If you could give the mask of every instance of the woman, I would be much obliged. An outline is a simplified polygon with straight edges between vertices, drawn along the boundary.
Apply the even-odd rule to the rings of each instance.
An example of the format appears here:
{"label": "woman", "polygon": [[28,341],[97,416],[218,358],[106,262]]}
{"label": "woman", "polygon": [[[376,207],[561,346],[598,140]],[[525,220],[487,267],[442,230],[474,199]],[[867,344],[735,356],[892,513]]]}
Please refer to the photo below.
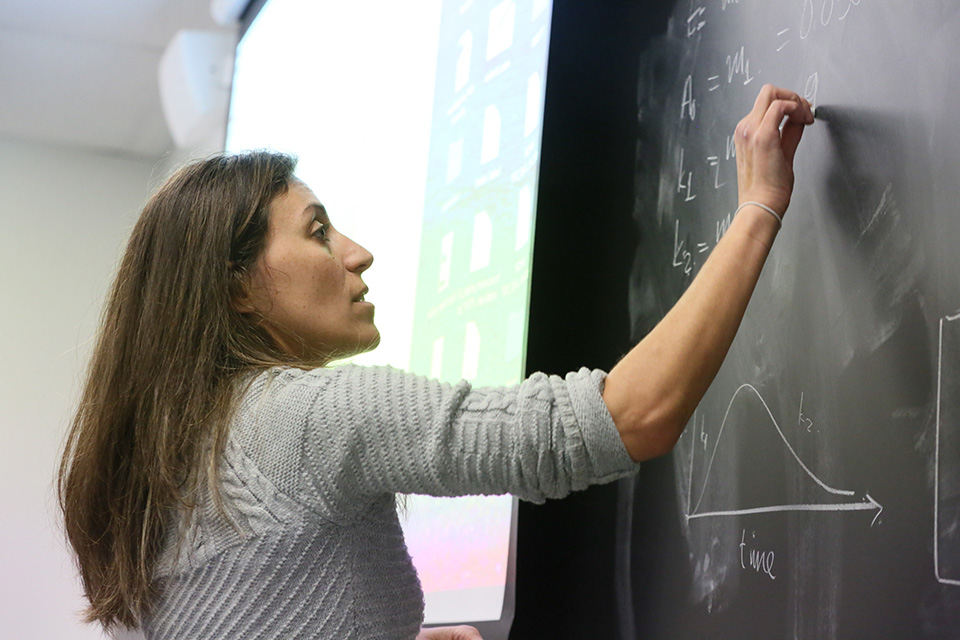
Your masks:
{"label": "woman", "polygon": [[361,275],[373,263],[371,254],[335,230],[318,198],[293,175],[294,163],[287,157],[263,153],[213,158],[182,169],[149,200],[134,230],[114,284],[61,467],[59,490],[68,537],[77,555],[91,622],[141,628],[151,638],[477,638],[471,628],[421,630],[423,595],[404,545],[395,507],[395,492],[446,495],[508,492],[536,502],[630,474],[639,462],[669,451],[716,373],[734,336],[793,191],[792,161],[804,127],[814,121],[809,104],[794,93],[766,85],[736,131],[740,208],[729,229],[673,311],[609,373],[581,370],[564,378],[536,374],[515,388],[474,389],[465,381],[452,387],[380,366],[323,368],[330,360],[371,349],[380,341]]}

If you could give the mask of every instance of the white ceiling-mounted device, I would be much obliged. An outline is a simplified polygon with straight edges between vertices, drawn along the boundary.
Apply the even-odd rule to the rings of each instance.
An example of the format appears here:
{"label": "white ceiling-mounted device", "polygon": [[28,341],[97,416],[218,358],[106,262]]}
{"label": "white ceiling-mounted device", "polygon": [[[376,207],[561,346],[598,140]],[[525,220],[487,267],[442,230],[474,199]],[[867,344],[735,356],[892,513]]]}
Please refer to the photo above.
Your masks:
{"label": "white ceiling-mounted device", "polygon": [[161,56],[159,67],[159,88],[164,117],[176,145],[180,149],[216,145],[222,142],[225,134],[229,95],[236,44],[236,33],[182,29],[174,36]]}
{"label": "white ceiling-mounted device", "polygon": [[238,23],[243,12],[251,2],[251,0],[212,0],[210,9],[211,15],[217,23],[223,26],[232,26]]}

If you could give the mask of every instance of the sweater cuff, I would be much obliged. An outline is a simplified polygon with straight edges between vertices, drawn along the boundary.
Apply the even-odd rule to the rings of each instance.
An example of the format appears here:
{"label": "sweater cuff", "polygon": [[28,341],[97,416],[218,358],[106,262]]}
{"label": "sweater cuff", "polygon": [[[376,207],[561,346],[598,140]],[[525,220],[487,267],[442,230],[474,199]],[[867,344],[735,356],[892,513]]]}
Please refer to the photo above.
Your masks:
{"label": "sweater cuff", "polygon": [[634,462],[630,456],[615,425],[602,396],[606,375],[605,371],[582,368],[579,371],[568,373],[565,380],[592,474],[592,483],[606,483],[632,474],[638,471],[640,463]]}

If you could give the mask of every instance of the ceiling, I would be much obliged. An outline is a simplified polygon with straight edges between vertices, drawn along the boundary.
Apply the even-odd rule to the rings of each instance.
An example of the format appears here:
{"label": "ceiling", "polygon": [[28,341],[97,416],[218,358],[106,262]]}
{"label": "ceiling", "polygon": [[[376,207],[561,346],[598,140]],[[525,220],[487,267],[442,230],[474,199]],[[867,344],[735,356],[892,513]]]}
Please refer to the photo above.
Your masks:
{"label": "ceiling", "polygon": [[210,15],[210,0],[0,0],[0,136],[68,145],[146,159],[157,159],[174,147],[161,111],[157,71],[160,57],[167,44],[180,29],[231,30],[218,26]]}

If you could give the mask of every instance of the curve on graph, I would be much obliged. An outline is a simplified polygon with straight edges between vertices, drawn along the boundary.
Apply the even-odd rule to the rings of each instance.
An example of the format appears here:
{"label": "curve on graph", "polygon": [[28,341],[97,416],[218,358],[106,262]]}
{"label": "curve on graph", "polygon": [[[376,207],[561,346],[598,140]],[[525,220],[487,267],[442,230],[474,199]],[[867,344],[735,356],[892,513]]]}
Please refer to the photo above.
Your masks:
{"label": "curve on graph", "polygon": [[757,396],[784,444],[797,463],[810,478],[825,491],[833,495],[848,496],[855,496],[855,491],[834,488],[828,485],[818,478],[804,463],[787,440],[772,412],[763,397],[755,387],[748,383],[744,383],[734,393],[728,405],[705,473],[704,480],[697,503],[689,515],[692,516],[696,514],[703,499],[710,476],[711,469],[718,450],[729,415],[733,405],[741,393],[747,390],[752,391]]}

